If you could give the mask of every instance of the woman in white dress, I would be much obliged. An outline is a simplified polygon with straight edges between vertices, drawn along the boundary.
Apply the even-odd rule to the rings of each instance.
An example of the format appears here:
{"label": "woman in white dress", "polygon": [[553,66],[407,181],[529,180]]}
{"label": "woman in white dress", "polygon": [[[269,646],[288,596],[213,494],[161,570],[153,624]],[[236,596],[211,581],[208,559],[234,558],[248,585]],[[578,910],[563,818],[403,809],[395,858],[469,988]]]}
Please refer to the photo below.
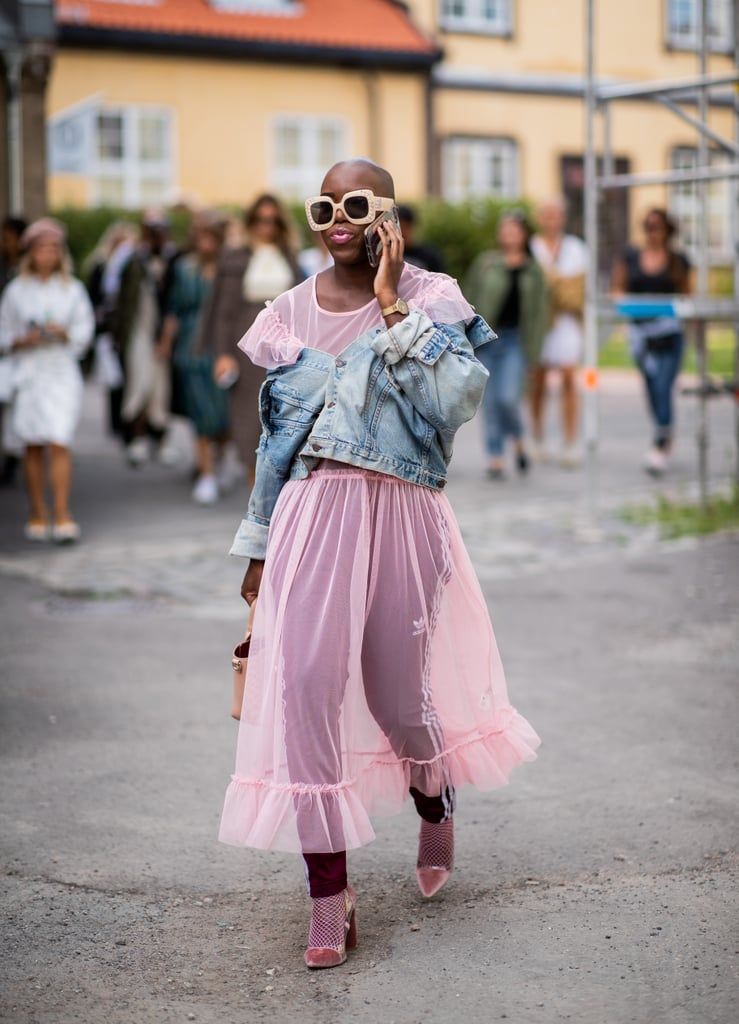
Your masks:
{"label": "woman in white dress", "polygon": [[586,246],[581,239],[564,233],[566,207],[561,200],[552,200],[540,205],[537,215],[539,232],[531,241],[532,251],[548,277],[553,315],[551,326],[544,339],[539,364],[534,368],[531,389],[532,425],[535,445],[540,458],[544,453],[543,431],[547,382],[552,370],[558,372],[561,378],[561,403],[564,446],[560,462],[567,467],[575,467],[579,462],[577,448],[578,416],[577,369],[582,357],[583,335],[582,321],[585,275],[588,257]]}
{"label": "woman in white dress", "polygon": [[[0,303],[0,352],[11,364],[11,408],[7,428],[23,449],[30,514],[25,531],[28,539],[67,542],[78,539],[80,531],[69,510],[72,471],[70,447],[80,413],[83,385],[79,362],[93,338],[94,316],[85,287],[70,274],[70,261],[66,248],[66,232],[61,222],[44,217],[27,228],[22,240],[25,251],[18,276],[7,286]],[[53,498],[53,519],[50,524],[46,500],[47,474]]]}

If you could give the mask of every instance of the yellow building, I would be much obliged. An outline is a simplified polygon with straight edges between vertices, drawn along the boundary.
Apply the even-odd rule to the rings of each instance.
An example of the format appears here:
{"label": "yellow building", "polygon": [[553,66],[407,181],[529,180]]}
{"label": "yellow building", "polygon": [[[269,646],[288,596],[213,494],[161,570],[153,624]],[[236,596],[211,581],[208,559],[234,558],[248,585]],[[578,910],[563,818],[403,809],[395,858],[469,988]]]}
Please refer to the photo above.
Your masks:
{"label": "yellow building", "polygon": [[60,45],[49,90],[51,203],[140,205],[182,198],[204,203],[243,203],[265,187],[297,199],[319,189],[323,172],[334,160],[359,152],[393,164],[399,191],[406,196],[420,196],[425,191],[427,156],[426,94],[431,67],[438,58],[437,46],[412,23],[403,8],[387,0],[158,0],[146,4],[105,0],[56,0]]}
{"label": "yellow building", "polygon": [[[564,193],[577,201],[582,182],[583,129],[584,0],[237,0],[56,0],[60,42],[49,91],[50,203],[138,205],[183,198],[203,203],[241,203],[266,187],[297,199],[318,188],[322,171],[336,158],[363,153],[393,168],[400,196],[412,200],[431,192],[454,201],[480,195],[544,197]],[[612,83],[679,78],[695,74],[699,0],[597,0],[597,76]],[[637,172],[687,166],[696,159],[696,133],[656,103],[636,100],[614,106],[611,137],[620,169]],[[689,244],[695,224],[692,190],[658,186],[613,196],[615,219],[624,235],[649,203],[667,203],[680,215]],[[734,0],[711,0],[711,74],[734,71]],[[711,240],[714,259],[726,260],[731,250],[728,185],[711,185]],[[709,123],[724,135],[732,135],[731,94],[716,95]]]}
{"label": "yellow building", "polygon": [[[585,0],[411,0],[414,18],[439,44],[444,54],[433,70],[433,190],[452,200],[476,194],[523,195],[537,199],[562,193],[576,200],[581,192],[585,123],[584,114]],[[621,83],[685,78],[697,74],[696,46],[700,0],[596,0],[596,72],[600,81]],[[648,172],[688,166],[696,160],[696,131],[653,101],[620,102],[613,107],[611,134],[619,171]],[[656,186],[611,195],[613,227],[626,236],[649,204],[670,205],[679,216],[689,246],[694,232],[695,203],[692,187],[671,190]],[[734,0],[710,0],[710,74],[734,73]],[[728,184],[711,185],[711,244],[716,261],[731,259]],[[727,92],[711,110],[710,125],[730,139],[734,135],[731,91]]]}

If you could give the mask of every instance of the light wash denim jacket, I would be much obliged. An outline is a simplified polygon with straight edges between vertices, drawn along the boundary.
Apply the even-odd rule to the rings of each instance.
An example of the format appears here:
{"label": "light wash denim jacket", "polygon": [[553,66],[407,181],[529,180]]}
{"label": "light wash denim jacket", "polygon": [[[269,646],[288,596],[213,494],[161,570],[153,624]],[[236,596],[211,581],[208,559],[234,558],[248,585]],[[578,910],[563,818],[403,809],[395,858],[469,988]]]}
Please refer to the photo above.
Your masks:
{"label": "light wash denim jacket", "polygon": [[312,348],[304,348],[294,363],[271,370],[261,388],[259,400],[262,431],[257,452],[256,477],[246,515],[234,539],[230,554],[257,559],[265,558],[270,520],[281,489],[287,479],[303,479],[324,458],[374,470],[417,484],[437,489],[444,488],[456,430],[474,415],[481,401],[488,373],[474,354],[474,349],[497,336],[479,315],[469,323],[435,324],[421,311],[414,311],[391,328],[374,328],[361,335],[336,357]]}

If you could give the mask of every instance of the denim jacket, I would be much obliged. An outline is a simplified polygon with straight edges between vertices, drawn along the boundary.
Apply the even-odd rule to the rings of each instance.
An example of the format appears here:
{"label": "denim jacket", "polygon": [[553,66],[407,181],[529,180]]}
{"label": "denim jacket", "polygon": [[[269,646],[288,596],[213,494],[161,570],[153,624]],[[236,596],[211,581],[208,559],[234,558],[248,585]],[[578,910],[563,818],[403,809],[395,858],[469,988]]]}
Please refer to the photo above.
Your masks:
{"label": "denim jacket", "polygon": [[373,328],[356,339],[336,357],[312,348],[303,348],[295,362],[270,371],[260,390],[259,407],[262,432],[257,452],[256,477],[246,515],[236,535],[230,554],[257,559],[265,558],[270,521],[280,490],[288,479],[304,479],[322,459],[330,459],[381,472],[416,484],[438,489],[444,488],[456,430],[474,415],[481,400],[488,374],[473,350],[497,336],[479,315],[468,324],[436,324],[418,310],[390,328]]}

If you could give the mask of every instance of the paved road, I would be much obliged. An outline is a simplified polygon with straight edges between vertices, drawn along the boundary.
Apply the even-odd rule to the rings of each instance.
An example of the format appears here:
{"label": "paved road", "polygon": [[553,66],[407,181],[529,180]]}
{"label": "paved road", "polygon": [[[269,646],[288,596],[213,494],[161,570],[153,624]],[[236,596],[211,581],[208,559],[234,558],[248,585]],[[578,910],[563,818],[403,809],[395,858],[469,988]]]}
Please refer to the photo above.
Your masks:
{"label": "paved road", "polygon": [[[654,488],[637,469],[643,435],[641,399],[631,377],[609,377],[603,396],[602,532],[597,536],[582,530],[582,475],[545,466],[527,480],[495,485],[480,478],[478,424],[461,434],[449,490],[488,599],[514,699],[544,740],[538,763],[522,767],[509,788],[488,796],[462,791],[458,819],[458,867],[452,884],[432,903],[422,903],[413,878],[416,824],[411,811],[378,824],[378,840],[350,858],[360,898],[360,947],[343,970],[309,975],[300,962],[308,909],[297,859],[220,847],[214,839],[236,731],[228,718],[228,650],[244,617],[236,595],[242,564],[223,557],[244,500],[235,492],[214,510],[191,507],[183,470],[126,470],[114,445],[99,437],[99,403],[91,394],[80,439],[76,499],[86,539],[76,550],[39,550],[17,541],[22,496],[3,493],[0,529],[0,593],[4,630],[0,716],[4,929],[0,1018],[18,1024],[293,1021],[416,1024],[456,1020],[530,1022],[725,1024],[735,1021],[737,836],[736,666],[739,661],[737,536],[668,543],[619,519],[618,508],[648,499]],[[730,471],[731,409],[717,405],[712,409],[715,478]],[[669,488],[688,493],[694,471],[689,404],[682,415],[684,439]]]}

